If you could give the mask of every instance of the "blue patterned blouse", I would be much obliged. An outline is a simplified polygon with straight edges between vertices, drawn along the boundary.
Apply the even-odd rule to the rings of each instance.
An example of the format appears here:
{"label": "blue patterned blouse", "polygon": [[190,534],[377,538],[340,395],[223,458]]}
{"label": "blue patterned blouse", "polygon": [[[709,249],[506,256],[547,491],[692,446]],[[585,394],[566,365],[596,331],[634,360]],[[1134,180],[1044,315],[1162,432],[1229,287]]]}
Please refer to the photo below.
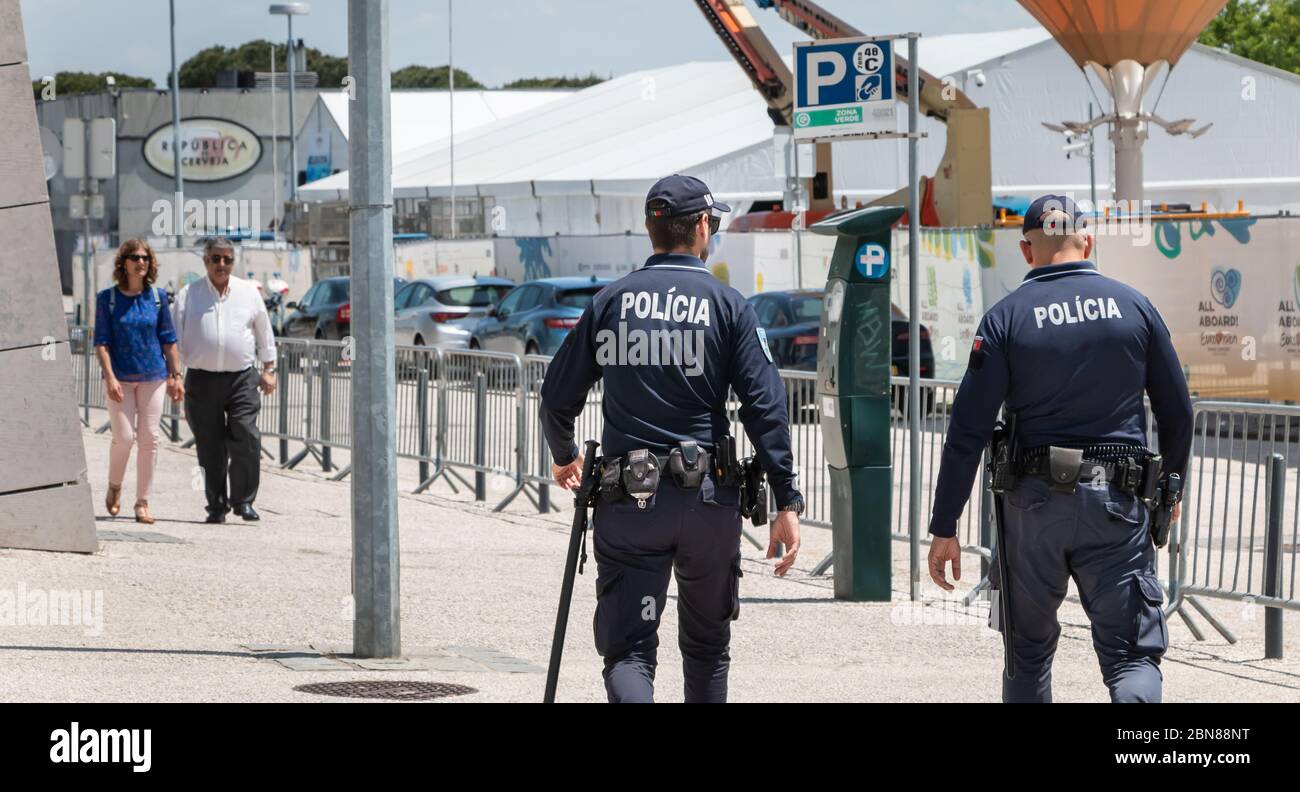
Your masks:
{"label": "blue patterned blouse", "polygon": [[114,374],[121,382],[146,382],[166,379],[168,371],[161,345],[177,343],[166,291],[157,289],[159,305],[155,305],[153,287],[147,287],[140,294],[133,297],[117,291],[110,311],[110,294],[119,287],[113,286],[98,293],[94,339],[95,346],[108,346]]}

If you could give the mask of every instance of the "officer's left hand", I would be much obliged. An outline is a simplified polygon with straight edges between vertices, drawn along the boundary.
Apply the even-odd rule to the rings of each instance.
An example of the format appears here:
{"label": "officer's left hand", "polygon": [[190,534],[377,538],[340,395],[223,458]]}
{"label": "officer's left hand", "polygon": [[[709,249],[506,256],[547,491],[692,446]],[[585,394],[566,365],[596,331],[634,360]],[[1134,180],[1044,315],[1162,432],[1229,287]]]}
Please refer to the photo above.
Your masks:
{"label": "officer's left hand", "polygon": [[952,565],[953,579],[959,582],[961,574],[961,546],[956,537],[941,538],[936,536],[932,540],[928,556],[929,569],[932,580],[945,591],[954,591],[954,586],[947,581],[945,574],[945,564],[950,561]]}
{"label": "officer's left hand", "polygon": [[797,513],[790,511],[778,512],[776,520],[771,524],[769,545],[766,554],[767,559],[775,558],[777,545],[785,545],[784,556],[776,563],[775,572],[776,576],[784,576],[794,564],[800,545],[799,522]]}
{"label": "officer's left hand", "polygon": [[553,479],[562,487],[567,490],[576,490],[580,487],[584,461],[584,456],[580,453],[573,461],[563,466],[552,464]]}

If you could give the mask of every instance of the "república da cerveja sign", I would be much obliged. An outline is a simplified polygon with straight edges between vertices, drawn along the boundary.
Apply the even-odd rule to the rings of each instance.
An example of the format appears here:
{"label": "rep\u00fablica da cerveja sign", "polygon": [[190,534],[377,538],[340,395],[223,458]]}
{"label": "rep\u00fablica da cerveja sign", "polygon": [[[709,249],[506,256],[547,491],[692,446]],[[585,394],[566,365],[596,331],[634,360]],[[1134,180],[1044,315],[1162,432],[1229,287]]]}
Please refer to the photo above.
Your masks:
{"label": "rep\u00fablica da cerveja sign", "polygon": [[[180,127],[180,158],[182,178],[188,181],[209,182],[229,179],[247,172],[256,166],[262,156],[262,145],[256,133],[240,124],[224,119],[195,117],[182,119]],[[146,162],[157,171],[169,177],[174,176],[174,165],[172,124],[168,123],[154,130],[144,141],[143,151]]]}

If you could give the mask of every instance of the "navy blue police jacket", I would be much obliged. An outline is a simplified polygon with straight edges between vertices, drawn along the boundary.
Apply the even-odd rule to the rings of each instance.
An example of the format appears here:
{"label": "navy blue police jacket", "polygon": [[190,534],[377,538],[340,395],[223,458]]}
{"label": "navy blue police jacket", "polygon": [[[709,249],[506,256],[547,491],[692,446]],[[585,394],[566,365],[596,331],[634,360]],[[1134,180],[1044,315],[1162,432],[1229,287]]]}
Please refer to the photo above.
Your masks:
{"label": "navy blue police jacket", "polygon": [[731,432],[726,410],[730,387],[740,402],[739,415],[780,508],[800,496],[795,486],[785,389],[752,306],[735,290],[721,283],[697,257],[681,254],[655,254],[642,267],[607,286],[597,294],[548,367],[541,391],[540,420],[555,463],[564,465],[577,457],[573,426],[595,382],[604,378],[602,454],[613,457],[644,448],[664,456],[681,441],[693,441],[710,450],[716,439]]}
{"label": "navy blue police jacket", "polygon": [[1192,411],[1185,378],[1163,319],[1149,300],[1135,289],[1100,274],[1092,262],[1073,262],[1033,268],[1018,288],[986,313],[974,339],[969,364],[955,400],[936,487],[930,534],[941,537],[953,537],[1002,404],[1016,415],[1019,448],[1025,450],[1050,445],[1077,447],[1109,443],[1147,446],[1144,392],[1148,395],[1156,421],[1164,472],[1185,475],[1192,439]]}

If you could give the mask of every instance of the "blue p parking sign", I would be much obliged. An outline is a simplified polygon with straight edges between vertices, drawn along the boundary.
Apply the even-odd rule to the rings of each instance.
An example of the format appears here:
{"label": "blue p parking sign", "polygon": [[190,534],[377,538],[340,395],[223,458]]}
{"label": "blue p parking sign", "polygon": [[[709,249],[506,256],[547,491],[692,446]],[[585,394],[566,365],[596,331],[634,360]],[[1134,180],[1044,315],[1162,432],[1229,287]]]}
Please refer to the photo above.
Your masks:
{"label": "blue p parking sign", "polygon": [[795,44],[795,136],[799,139],[820,139],[897,132],[896,123],[892,39],[858,38],[802,42]]}
{"label": "blue p parking sign", "polygon": [[873,280],[880,280],[886,278],[889,272],[889,253],[884,247],[876,243],[865,243],[856,250],[854,265],[859,274],[866,278]]}

